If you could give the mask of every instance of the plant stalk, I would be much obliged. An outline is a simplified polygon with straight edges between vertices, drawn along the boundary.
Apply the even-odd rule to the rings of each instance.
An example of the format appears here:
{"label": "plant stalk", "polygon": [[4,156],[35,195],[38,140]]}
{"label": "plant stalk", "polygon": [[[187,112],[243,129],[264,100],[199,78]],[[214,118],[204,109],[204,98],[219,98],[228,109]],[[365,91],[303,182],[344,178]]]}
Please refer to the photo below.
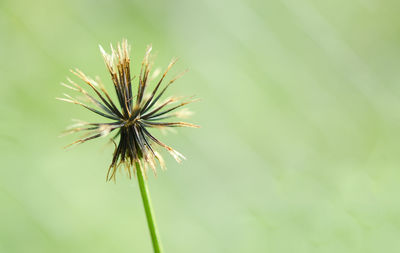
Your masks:
{"label": "plant stalk", "polygon": [[158,233],[157,227],[155,221],[151,204],[150,196],[147,184],[147,181],[144,175],[140,165],[137,161],[135,164],[136,165],[136,169],[138,181],[145,212],[150,233],[154,251],[156,253],[161,253],[162,249]]}

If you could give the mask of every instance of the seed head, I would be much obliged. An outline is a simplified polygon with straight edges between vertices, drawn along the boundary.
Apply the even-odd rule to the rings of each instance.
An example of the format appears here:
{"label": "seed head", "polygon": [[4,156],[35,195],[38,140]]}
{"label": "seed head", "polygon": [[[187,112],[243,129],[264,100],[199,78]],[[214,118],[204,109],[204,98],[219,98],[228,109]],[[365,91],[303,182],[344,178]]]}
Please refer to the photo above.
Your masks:
{"label": "seed head", "polygon": [[116,99],[113,100],[99,79],[94,80],[87,76],[81,71],[77,69],[70,71],[81,79],[96,95],[92,95],[75,82],[68,78],[69,84],[62,83],[62,85],[74,91],[81,93],[86,101],[79,100],[66,94],[60,100],[79,105],[105,118],[109,122],[99,123],[91,123],[79,121],[65,131],[66,134],[78,132],[84,132],[85,136],[67,146],[78,144],[113,133],[111,140],[115,146],[113,157],[106,177],[107,181],[116,179],[116,171],[123,165],[130,179],[135,170],[134,163],[138,162],[145,173],[150,166],[156,172],[156,161],[160,164],[161,168],[165,168],[164,160],[156,150],[158,146],[165,149],[174,157],[177,162],[181,162],[185,157],[177,151],[162,142],[150,133],[149,128],[163,129],[177,127],[199,127],[196,125],[180,121],[174,121],[170,119],[188,117],[191,113],[186,109],[176,110],[196,100],[192,99],[184,101],[177,97],[171,97],[164,100],[160,100],[167,89],[180,75],[172,79],[165,84],[164,80],[168,72],[177,60],[172,60],[150,93],[146,93],[150,83],[160,70],[155,71],[149,77],[152,65],[149,59],[152,47],[147,48],[142,64],[138,80],[137,93],[133,95],[132,84],[133,80],[130,70],[130,47],[125,39],[120,43],[115,50],[111,44],[111,54],[108,54],[100,45],[100,50],[103,56],[105,64],[110,74],[114,86]]}

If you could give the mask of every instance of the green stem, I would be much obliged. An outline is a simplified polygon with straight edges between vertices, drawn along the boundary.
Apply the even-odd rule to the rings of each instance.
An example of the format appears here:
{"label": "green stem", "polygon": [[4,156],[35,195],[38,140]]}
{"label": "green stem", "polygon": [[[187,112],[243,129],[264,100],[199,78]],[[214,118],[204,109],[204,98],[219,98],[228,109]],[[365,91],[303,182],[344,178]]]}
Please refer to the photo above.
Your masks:
{"label": "green stem", "polygon": [[147,186],[147,182],[141,168],[140,164],[137,162],[135,163],[136,167],[137,176],[138,180],[141,194],[146,215],[148,225],[152,241],[153,247],[155,253],[161,253],[162,251],[161,245],[158,233],[156,224],[153,216],[149,191]]}

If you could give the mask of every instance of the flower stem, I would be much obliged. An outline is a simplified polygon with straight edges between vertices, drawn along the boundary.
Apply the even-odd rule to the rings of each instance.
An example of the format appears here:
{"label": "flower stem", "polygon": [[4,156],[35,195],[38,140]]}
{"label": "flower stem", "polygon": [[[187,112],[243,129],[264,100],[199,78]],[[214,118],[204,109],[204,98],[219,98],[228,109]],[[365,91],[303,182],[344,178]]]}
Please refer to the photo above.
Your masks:
{"label": "flower stem", "polygon": [[151,205],[151,203],[149,191],[147,186],[147,182],[140,165],[138,162],[135,163],[136,167],[137,176],[138,180],[141,194],[146,215],[148,225],[152,241],[153,247],[155,253],[161,253],[162,251],[161,245],[159,237],[158,232],[153,213]]}

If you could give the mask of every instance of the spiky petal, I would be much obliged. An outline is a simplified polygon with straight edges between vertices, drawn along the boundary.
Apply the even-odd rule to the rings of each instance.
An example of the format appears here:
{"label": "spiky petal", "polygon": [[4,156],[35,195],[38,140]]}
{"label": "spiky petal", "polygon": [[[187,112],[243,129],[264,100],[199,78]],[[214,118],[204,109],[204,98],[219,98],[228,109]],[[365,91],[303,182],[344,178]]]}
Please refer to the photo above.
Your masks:
{"label": "spiky petal", "polygon": [[[95,123],[79,122],[65,131],[65,133],[85,132],[85,136],[69,145],[79,144],[100,137],[107,136],[111,133],[116,132],[111,140],[115,145],[112,161],[107,174],[106,180],[115,180],[118,168],[123,164],[130,178],[135,172],[134,162],[139,162],[145,169],[149,167],[155,172],[157,162],[165,169],[164,159],[156,150],[157,146],[165,149],[174,157],[177,162],[181,162],[184,156],[177,151],[162,142],[150,133],[147,128],[198,127],[194,124],[177,121],[163,121],[167,119],[187,116],[191,113],[186,110],[177,111],[175,110],[197,100],[190,100],[171,106],[180,99],[172,96],[160,104],[160,99],[167,89],[180,75],[172,79],[163,87],[163,82],[168,72],[177,60],[172,60],[150,93],[145,94],[153,78],[149,77],[152,65],[150,61],[152,46],[147,48],[142,64],[138,80],[137,93],[133,95],[130,65],[130,47],[124,39],[121,44],[117,44],[116,50],[111,44],[111,54],[108,54],[100,45],[100,50],[103,56],[106,67],[110,73],[116,96],[117,102],[113,100],[100,80],[95,81],[77,69],[70,71],[81,79],[96,94],[93,95],[72,80],[68,79],[70,85],[62,83],[62,85],[76,92],[80,92],[90,105],[65,93],[63,98],[57,98],[63,101],[79,105],[111,121],[103,123]],[[118,144],[114,141],[119,138]]]}

